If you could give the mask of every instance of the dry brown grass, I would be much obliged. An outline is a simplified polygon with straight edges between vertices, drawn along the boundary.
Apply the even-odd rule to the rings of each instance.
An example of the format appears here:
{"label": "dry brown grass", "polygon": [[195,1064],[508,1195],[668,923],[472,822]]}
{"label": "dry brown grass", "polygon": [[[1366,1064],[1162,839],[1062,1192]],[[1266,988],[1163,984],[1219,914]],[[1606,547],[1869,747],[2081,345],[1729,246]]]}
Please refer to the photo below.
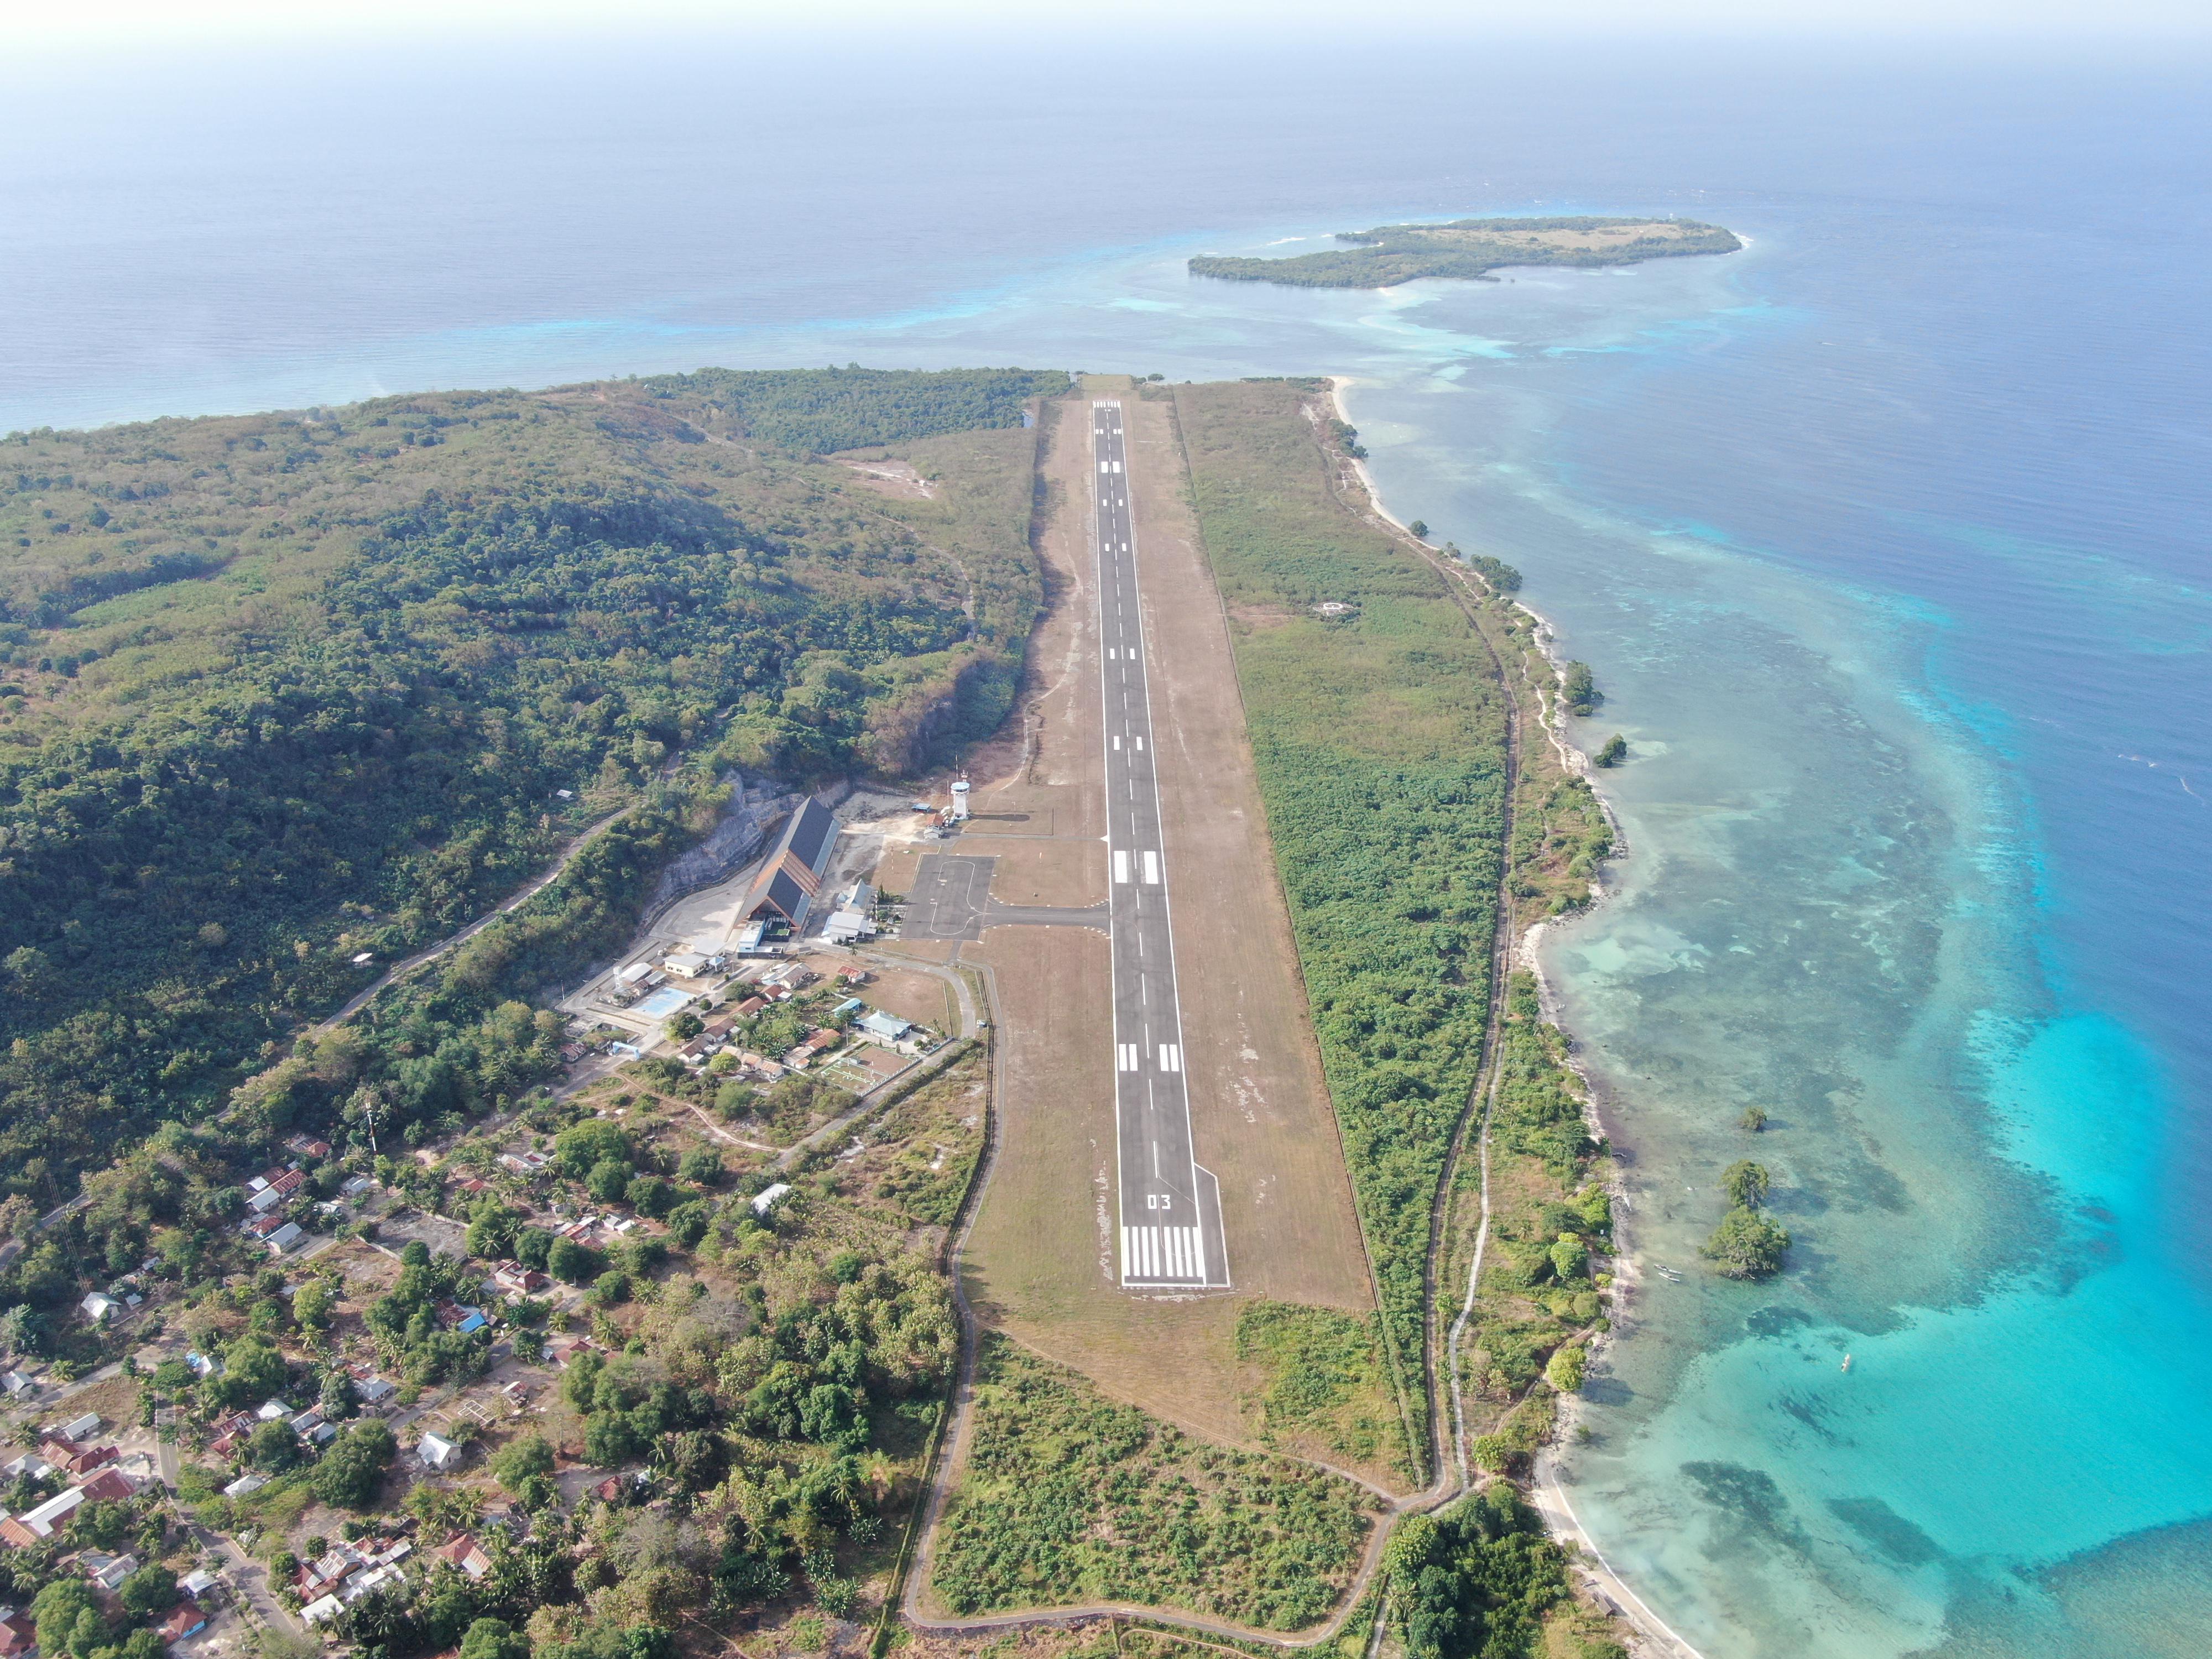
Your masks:
{"label": "dry brown grass", "polygon": [[893,846],[884,852],[868,878],[880,890],[899,895],[909,894],[913,890],[919,861],[924,848],[911,843]]}
{"label": "dry brown grass", "polygon": [[1103,842],[1094,838],[1018,840],[968,835],[962,836],[957,850],[966,854],[996,856],[1000,861],[990,889],[993,897],[1008,904],[1085,907],[1103,902],[1107,896],[1107,859]]}
{"label": "dry brown grass", "polygon": [[138,1424],[141,1386],[132,1379],[118,1376],[87,1386],[69,1395],[65,1401],[42,1407],[27,1416],[41,1425],[62,1423],[90,1413],[100,1416],[103,1430],[93,1439],[101,1442]]}
{"label": "dry brown grass", "polygon": [[957,1006],[946,984],[934,975],[910,969],[884,969],[872,963],[854,964],[848,957],[824,956],[805,957],[805,964],[826,980],[842,969],[856,965],[864,966],[871,975],[869,981],[851,992],[872,1006],[949,1035],[958,1035]]}

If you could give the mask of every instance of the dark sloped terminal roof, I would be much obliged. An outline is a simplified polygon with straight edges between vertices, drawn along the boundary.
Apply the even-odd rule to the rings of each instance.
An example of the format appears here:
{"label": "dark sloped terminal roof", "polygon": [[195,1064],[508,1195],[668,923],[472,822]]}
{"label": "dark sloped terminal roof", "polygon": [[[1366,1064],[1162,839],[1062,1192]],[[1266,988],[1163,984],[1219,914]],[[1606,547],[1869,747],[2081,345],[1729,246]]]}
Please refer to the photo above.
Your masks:
{"label": "dark sloped terminal roof", "polygon": [[795,855],[810,868],[818,868],[821,856],[835,830],[835,816],[818,799],[811,797],[799,807],[786,832],[784,849]]}
{"label": "dark sloped terminal roof", "polygon": [[796,930],[803,927],[805,914],[817,891],[836,836],[836,822],[828,805],[811,796],[793,812],[747,895],[742,915],[749,921],[780,915]]}

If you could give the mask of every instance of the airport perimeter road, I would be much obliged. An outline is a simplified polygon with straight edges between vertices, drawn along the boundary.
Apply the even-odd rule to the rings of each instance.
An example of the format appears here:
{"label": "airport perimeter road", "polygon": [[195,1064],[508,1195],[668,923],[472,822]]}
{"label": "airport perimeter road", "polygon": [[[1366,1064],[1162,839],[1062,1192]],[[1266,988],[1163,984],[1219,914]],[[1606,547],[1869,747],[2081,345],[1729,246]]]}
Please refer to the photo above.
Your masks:
{"label": "airport perimeter road", "polygon": [[1111,866],[1109,903],[1115,1019],[1121,1284],[1129,1289],[1224,1286],[1230,1283],[1217,1181],[1195,1163],[1172,946],[1168,882],[1156,775],[1121,404],[1102,400],[1092,405],[1109,854]]}

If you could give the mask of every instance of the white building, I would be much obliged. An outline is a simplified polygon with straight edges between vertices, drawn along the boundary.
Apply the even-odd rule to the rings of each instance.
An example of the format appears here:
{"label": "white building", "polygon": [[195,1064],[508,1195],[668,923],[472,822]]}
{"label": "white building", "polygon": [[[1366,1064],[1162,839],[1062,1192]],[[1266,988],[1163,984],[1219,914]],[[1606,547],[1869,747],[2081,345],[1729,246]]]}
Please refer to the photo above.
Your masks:
{"label": "white building", "polygon": [[80,1486],[68,1489],[17,1517],[20,1523],[41,1540],[52,1537],[84,1501],[84,1489]]}
{"label": "white building", "polygon": [[81,1552],[78,1559],[80,1566],[88,1581],[106,1590],[114,1591],[140,1565],[137,1559],[132,1554],[111,1555],[102,1551],[93,1549]]}
{"label": "white building", "polygon": [[459,1449],[455,1443],[434,1432],[426,1431],[422,1434],[416,1449],[417,1458],[426,1468],[442,1471],[451,1467],[459,1461]]}
{"label": "white building", "polygon": [[904,1041],[914,1029],[910,1022],[879,1010],[872,1010],[855,1022],[855,1028],[865,1036],[884,1044],[895,1045]]}

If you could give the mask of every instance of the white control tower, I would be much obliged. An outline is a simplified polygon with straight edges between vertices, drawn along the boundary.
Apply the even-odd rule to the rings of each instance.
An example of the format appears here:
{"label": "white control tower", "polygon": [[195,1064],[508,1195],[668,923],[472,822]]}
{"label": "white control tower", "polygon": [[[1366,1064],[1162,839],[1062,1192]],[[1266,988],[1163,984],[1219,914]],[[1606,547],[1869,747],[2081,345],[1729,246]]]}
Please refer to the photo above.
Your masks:
{"label": "white control tower", "polygon": [[949,814],[951,822],[958,823],[968,821],[970,814],[969,797],[970,787],[969,781],[963,776],[951,786],[951,802]]}

